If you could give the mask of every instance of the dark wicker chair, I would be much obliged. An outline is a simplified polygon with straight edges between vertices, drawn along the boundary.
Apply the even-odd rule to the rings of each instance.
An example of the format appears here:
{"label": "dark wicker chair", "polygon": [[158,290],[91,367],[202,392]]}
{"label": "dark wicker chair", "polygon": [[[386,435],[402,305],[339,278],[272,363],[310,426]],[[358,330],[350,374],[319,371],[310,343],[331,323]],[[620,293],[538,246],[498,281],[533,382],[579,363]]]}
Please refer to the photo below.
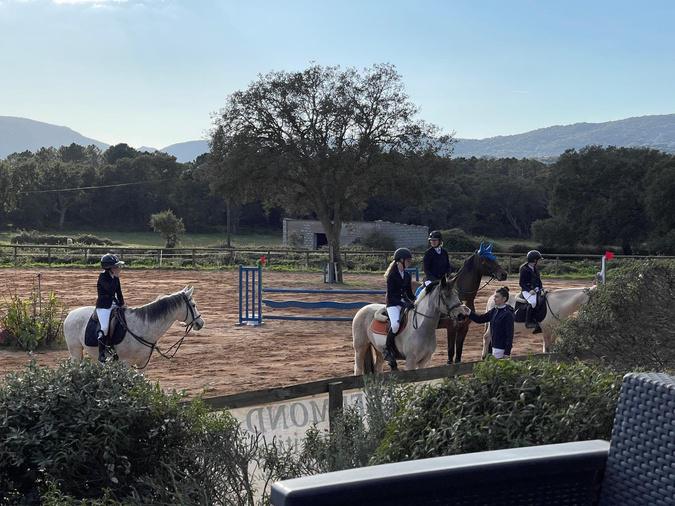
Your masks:
{"label": "dark wicker chair", "polygon": [[627,374],[623,382],[610,443],[597,440],[467,454],[361,468],[283,481],[273,484],[271,502],[275,506],[322,506],[366,504],[370,506],[437,505],[519,505],[675,506],[675,378],[660,374]]}

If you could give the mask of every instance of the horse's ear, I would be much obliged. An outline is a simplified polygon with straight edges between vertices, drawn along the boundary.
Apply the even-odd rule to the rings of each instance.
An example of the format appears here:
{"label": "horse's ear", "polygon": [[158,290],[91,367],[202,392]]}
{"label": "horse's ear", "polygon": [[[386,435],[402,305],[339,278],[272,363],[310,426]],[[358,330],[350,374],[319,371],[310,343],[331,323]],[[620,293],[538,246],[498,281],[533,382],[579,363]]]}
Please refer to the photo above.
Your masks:
{"label": "horse's ear", "polygon": [[445,275],[443,275],[440,280],[440,284],[443,289],[446,286],[447,282],[447,276]]}
{"label": "horse's ear", "polygon": [[186,294],[191,297],[194,291],[194,287],[190,286],[187,286],[186,289]]}
{"label": "horse's ear", "polygon": [[488,253],[492,253],[493,244],[491,243],[489,243],[486,249],[486,250]]}

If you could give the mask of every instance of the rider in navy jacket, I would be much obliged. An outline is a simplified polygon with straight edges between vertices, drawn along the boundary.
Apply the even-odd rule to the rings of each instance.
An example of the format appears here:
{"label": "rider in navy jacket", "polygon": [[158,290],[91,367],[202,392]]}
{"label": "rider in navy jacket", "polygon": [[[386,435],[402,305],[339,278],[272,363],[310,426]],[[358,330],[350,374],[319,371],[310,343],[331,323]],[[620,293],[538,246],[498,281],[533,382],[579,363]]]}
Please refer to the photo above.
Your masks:
{"label": "rider in navy jacket", "polygon": [[519,276],[519,283],[522,291],[526,291],[529,292],[533,290],[541,291],[543,288],[541,277],[539,271],[536,267],[531,267],[529,263],[525,263],[520,267]]}
{"label": "rider in navy jacket", "polygon": [[391,269],[387,276],[386,307],[395,306],[408,307],[416,299],[412,291],[412,281],[410,273],[404,270],[402,277],[398,269]]}
{"label": "rider in navy jacket", "polygon": [[113,303],[118,306],[124,306],[124,300],[121,288],[121,284],[119,278],[112,275],[109,269],[102,271],[99,275],[97,283],[97,295],[96,308],[103,308],[108,309],[112,307]]}
{"label": "rider in navy jacket", "polygon": [[491,341],[495,358],[509,357],[511,353],[514,333],[514,311],[512,307],[506,303],[509,296],[509,291],[507,287],[502,287],[496,291],[494,296],[496,305],[486,313],[479,315],[472,310],[468,316],[474,323],[490,323]]}
{"label": "rider in navy jacket", "polygon": [[442,246],[442,236],[440,231],[432,231],[428,237],[431,247],[425,253],[423,259],[423,268],[425,275],[425,280],[430,282],[439,280],[444,276],[454,271],[454,269],[449,259],[449,254]]}

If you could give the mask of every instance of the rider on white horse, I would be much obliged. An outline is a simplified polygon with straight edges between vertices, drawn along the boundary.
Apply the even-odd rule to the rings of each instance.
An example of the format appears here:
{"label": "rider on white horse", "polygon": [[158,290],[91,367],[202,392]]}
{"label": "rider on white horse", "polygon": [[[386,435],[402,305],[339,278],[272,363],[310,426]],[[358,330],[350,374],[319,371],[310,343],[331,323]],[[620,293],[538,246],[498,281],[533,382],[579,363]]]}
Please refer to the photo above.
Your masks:
{"label": "rider on white horse", "polygon": [[101,329],[98,337],[99,345],[99,362],[105,362],[106,345],[105,341],[108,334],[111,313],[113,308],[124,305],[124,301],[119,276],[122,267],[125,263],[119,260],[115,255],[108,253],[101,258],[101,266],[104,270],[99,275],[97,285],[97,292],[96,311]]}
{"label": "rider on white horse", "polygon": [[527,255],[527,262],[520,266],[520,273],[519,282],[522,292],[522,296],[531,306],[527,308],[526,319],[526,327],[535,329],[533,333],[538,333],[542,332],[538,322],[533,321],[533,317],[534,309],[537,304],[538,295],[543,292],[543,286],[537,264],[543,257],[539,251],[535,250],[530,250]]}
{"label": "rider on white horse", "polygon": [[408,248],[398,248],[394,254],[394,260],[389,266],[385,273],[385,277],[387,281],[386,302],[386,308],[390,322],[390,328],[386,340],[386,346],[384,350],[383,355],[392,370],[397,370],[395,347],[395,337],[399,330],[400,326],[400,320],[402,308],[410,308],[414,306],[414,301],[415,297],[412,290],[412,279],[410,274],[405,270],[412,264],[412,254]]}

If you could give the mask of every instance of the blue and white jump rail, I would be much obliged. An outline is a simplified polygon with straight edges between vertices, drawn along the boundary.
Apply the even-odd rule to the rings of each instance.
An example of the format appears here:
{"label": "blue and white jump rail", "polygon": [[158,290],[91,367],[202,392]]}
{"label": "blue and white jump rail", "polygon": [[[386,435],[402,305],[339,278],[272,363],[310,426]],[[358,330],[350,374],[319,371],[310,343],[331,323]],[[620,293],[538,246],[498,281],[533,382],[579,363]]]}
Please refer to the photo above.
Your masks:
{"label": "blue and white jump rail", "polygon": [[[375,301],[364,301],[342,302],[330,300],[309,301],[285,300],[274,300],[263,298],[263,294],[279,293],[292,294],[320,294],[363,295],[384,295],[386,290],[350,289],[313,289],[291,288],[267,288],[263,287],[261,266],[253,267],[239,266],[239,325],[261,325],[264,320],[330,321],[352,321],[353,316],[293,315],[276,314],[263,316],[263,307],[274,309],[296,308],[311,310],[333,309],[338,310],[357,310]],[[419,281],[419,268],[406,269]]]}

